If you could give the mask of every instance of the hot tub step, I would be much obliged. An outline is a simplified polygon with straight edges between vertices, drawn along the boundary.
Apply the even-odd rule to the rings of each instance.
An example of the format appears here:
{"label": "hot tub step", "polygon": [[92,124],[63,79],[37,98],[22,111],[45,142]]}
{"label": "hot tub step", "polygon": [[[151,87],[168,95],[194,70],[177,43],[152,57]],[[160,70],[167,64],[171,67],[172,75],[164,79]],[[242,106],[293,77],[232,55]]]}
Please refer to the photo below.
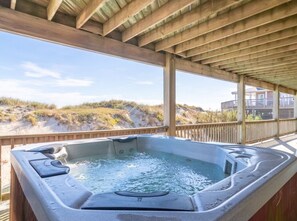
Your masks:
{"label": "hot tub step", "polygon": [[194,206],[190,197],[185,195],[180,195],[172,193],[160,194],[153,194],[155,193],[148,194],[144,194],[134,193],[128,194],[106,193],[101,194],[97,194],[92,196],[82,205],[81,209],[88,210],[156,210],[179,211],[195,211]]}

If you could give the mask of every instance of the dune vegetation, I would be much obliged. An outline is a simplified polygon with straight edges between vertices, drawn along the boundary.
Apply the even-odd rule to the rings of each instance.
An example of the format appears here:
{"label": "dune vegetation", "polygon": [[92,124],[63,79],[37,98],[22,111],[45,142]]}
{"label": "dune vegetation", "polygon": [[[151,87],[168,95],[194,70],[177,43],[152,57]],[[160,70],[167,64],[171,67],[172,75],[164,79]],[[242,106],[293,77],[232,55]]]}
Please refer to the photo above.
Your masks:
{"label": "dune vegetation", "polygon": [[[21,122],[31,125],[32,127],[37,126],[41,127],[47,124],[44,122],[54,121],[59,126],[63,126],[67,131],[78,130],[97,130],[104,129],[127,128],[155,126],[161,126],[163,123],[163,105],[147,105],[129,101],[119,100],[114,100],[90,103],[85,103],[73,106],[66,106],[58,109],[54,104],[49,104],[27,101],[11,98],[4,97],[0,99],[0,123],[6,123]],[[206,111],[199,107],[182,104],[176,104],[176,120],[178,125],[185,124],[191,124],[217,122],[221,122],[236,121],[236,111],[228,111],[224,112],[218,111]],[[247,116],[248,120],[253,120],[253,117]]]}

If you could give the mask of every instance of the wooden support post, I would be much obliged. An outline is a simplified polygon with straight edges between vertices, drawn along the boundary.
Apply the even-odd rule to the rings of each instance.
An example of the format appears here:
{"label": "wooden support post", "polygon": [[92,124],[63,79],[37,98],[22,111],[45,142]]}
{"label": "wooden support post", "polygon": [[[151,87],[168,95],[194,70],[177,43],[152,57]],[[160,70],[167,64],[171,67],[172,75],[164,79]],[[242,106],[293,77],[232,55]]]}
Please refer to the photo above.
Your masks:
{"label": "wooden support post", "polygon": [[240,131],[239,135],[240,135],[239,139],[241,144],[245,144],[246,142],[246,133],[245,110],[245,77],[242,75],[241,74],[237,88],[238,101],[237,110],[237,119],[240,124],[241,124]]}
{"label": "wooden support post", "polygon": [[169,127],[168,128],[168,135],[171,136],[175,136],[176,130],[176,115],[176,84],[176,74],[175,63],[175,59],[172,54],[166,53],[166,58],[164,70],[164,89],[163,87],[164,93],[164,125]]}
{"label": "wooden support post", "polygon": [[297,133],[297,92],[295,92],[294,99],[294,117],[296,121],[295,128],[295,133]]}
{"label": "wooden support post", "polygon": [[1,140],[0,143],[0,201],[2,201],[2,149]]}
{"label": "wooden support post", "polygon": [[277,123],[276,130],[276,138],[279,138],[279,102],[280,104],[279,99],[280,95],[279,90],[279,86],[277,85],[276,84],[275,89],[273,93],[273,119],[276,120],[276,125]]}

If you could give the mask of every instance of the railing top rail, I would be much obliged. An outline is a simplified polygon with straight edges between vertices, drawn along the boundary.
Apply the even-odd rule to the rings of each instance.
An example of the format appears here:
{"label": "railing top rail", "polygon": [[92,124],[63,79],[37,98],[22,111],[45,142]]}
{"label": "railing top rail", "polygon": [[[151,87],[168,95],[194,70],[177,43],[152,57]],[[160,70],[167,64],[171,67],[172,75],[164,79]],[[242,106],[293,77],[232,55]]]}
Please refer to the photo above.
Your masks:
{"label": "railing top rail", "polygon": [[177,124],[176,129],[181,129],[187,127],[205,126],[209,126],[222,125],[239,125],[240,123],[241,122],[234,121],[232,122],[224,122],[208,123],[202,123],[194,124],[178,125]]}
{"label": "railing top rail", "polygon": [[253,124],[266,123],[275,122],[278,120],[274,119],[269,119],[271,120],[264,120],[250,121],[246,121],[246,124]]}
{"label": "railing top rail", "polygon": [[279,119],[279,121],[297,121],[297,118],[288,118],[286,119]]}
{"label": "railing top rail", "polygon": [[67,136],[76,135],[91,134],[110,133],[116,133],[129,131],[133,132],[142,131],[153,130],[158,131],[156,130],[165,131],[169,128],[166,126],[159,126],[157,127],[146,127],[134,128],[122,129],[102,130],[84,131],[64,132],[45,133],[35,134],[24,134],[8,135],[0,136],[0,140],[3,139],[23,138],[37,137],[50,136]]}

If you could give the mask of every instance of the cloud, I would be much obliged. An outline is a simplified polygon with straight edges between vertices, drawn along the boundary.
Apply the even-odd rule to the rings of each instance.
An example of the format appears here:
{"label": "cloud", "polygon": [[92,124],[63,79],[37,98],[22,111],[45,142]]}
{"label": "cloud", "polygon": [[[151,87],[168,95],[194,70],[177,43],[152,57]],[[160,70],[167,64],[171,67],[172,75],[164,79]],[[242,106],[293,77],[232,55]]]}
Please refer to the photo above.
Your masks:
{"label": "cloud", "polygon": [[31,62],[26,62],[22,64],[22,66],[25,70],[25,76],[35,78],[49,77],[56,78],[60,78],[61,76],[62,75],[58,72],[43,68],[40,67],[36,64]]}
{"label": "cloud", "polygon": [[122,99],[122,95],[107,95],[103,94],[97,95],[82,94],[82,93],[73,91],[61,93],[57,92],[48,92],[41,89],[32,87],[28,81],[23,81],[15,79],[0,79],[1,83],[0,92],[0,97],[11,97],[29,101],[36,101],[51,104],[55,104],[59,107],[70,105],[75,105],[80,104],[86,102],[95,102],[103,100],[118,99]]}
{"label": "cloud", "polygon": [[56,81],[56,85],[58,86],[65,87],[86,87],[92,85],[94,82],[90,80],[82,79],[75,79],[71,78],[67,78],[65,79],[60,79]]}
{"label": "cloud", "polygon": [[151,81],[136,81],[135,84],[142,85],[153,85],[155,84]]}

